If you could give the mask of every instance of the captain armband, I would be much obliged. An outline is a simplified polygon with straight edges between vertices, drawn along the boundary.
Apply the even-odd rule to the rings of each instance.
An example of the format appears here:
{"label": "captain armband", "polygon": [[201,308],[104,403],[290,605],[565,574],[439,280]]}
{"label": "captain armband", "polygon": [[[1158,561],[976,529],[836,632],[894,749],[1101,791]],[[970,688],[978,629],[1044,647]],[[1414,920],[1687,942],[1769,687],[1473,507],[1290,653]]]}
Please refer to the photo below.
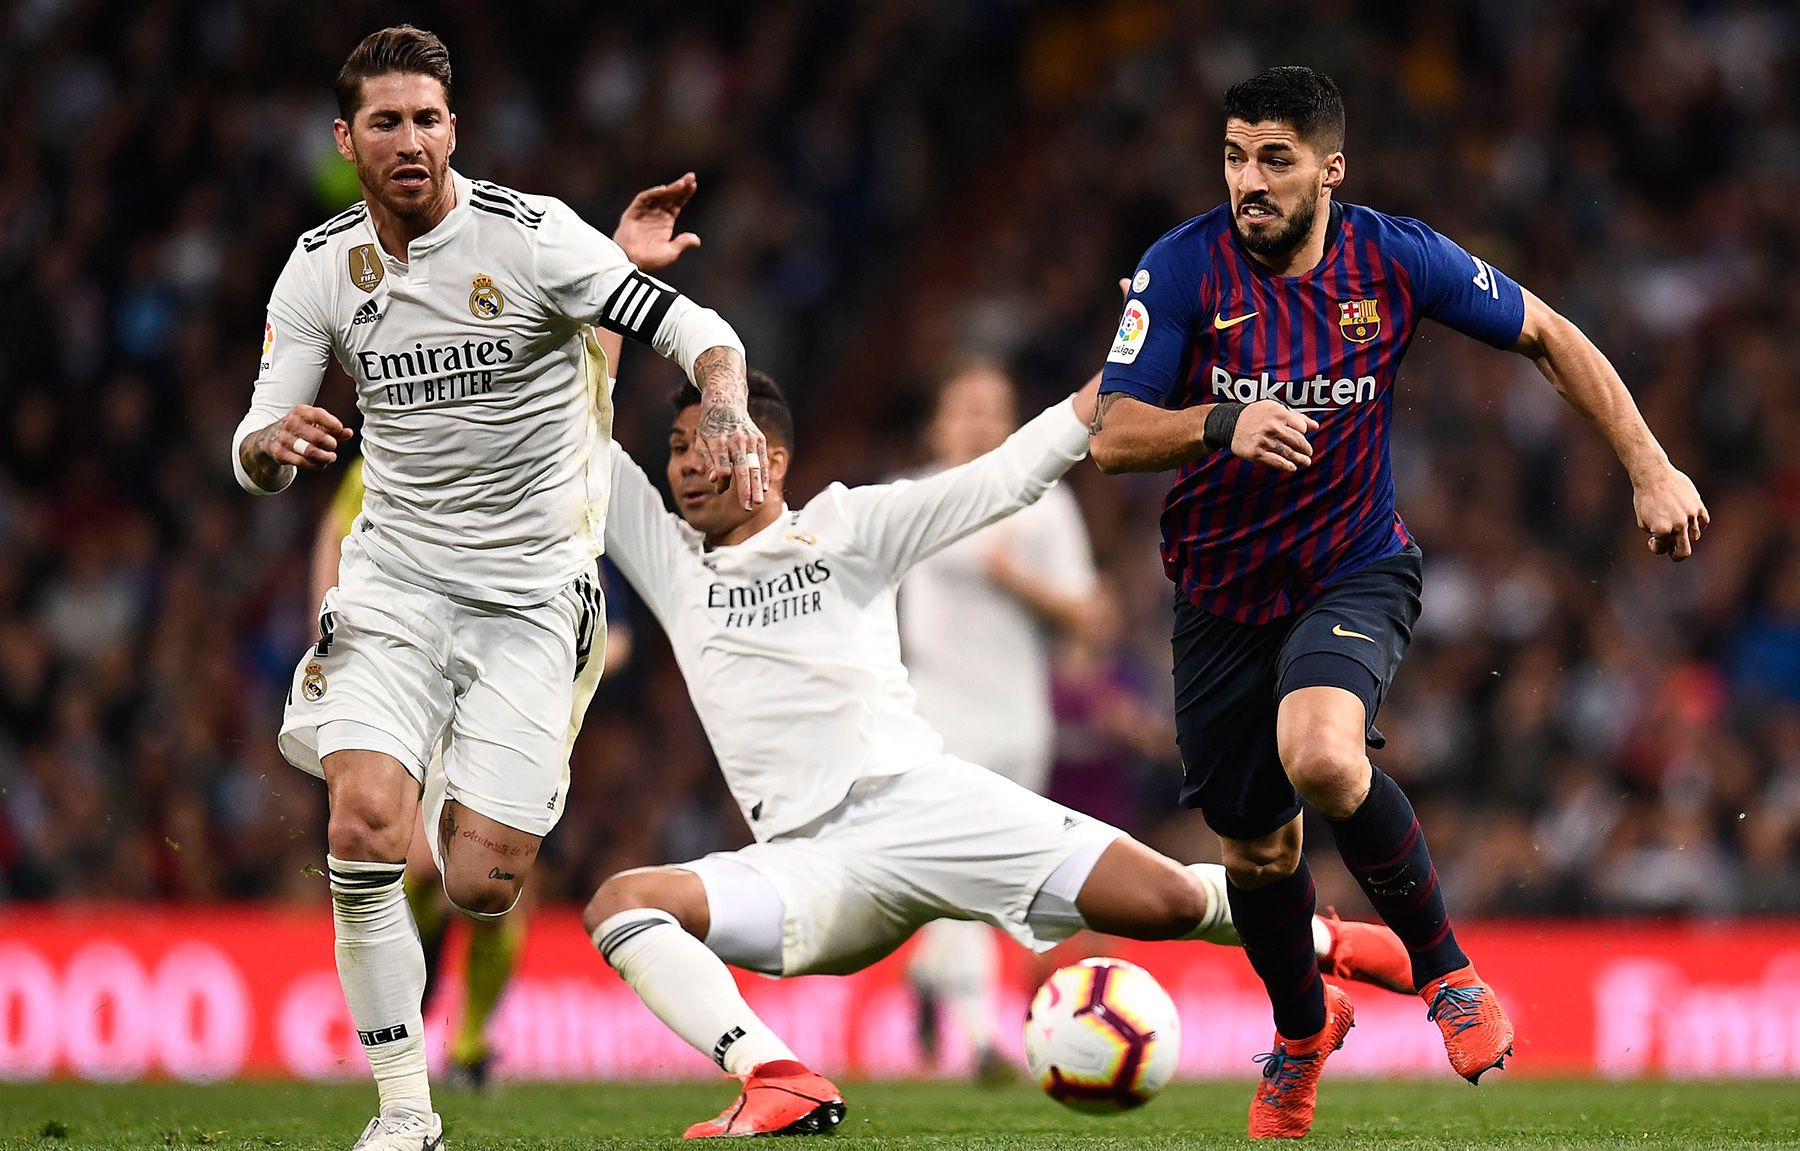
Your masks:
{"label": "captain armband", "polygon": [[1237,402],[1224,401],[1213,404],[1205,421],[1203,433],[1203,444],[1210,451],[1228,451],[1238,422],[1245,405]]}
{"label": "captain armband", "polygon": [[621,283],[603,307],[597,321],[599,326],[646,344],[650,344],[678,295],[675,289],[654,278],[634,269]]}

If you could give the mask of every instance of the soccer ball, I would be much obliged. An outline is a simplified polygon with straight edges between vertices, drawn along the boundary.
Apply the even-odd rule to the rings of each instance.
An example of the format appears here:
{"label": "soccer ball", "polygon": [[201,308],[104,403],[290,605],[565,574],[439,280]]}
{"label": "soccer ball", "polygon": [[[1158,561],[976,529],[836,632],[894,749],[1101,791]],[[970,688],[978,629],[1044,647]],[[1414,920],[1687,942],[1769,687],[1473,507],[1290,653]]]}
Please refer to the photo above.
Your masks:
{"label": "soccer ball", "polygon": [[1098,1113],[1128,1110],[1148,1102],[1166,1086],[1174,1072],[1180,1049],[1180,1020],[1173,1002],[1157,981],[1145,970],[1122,960],[1100,957],[1064,967],[1052,974],[1034,995],[1025,1020],[1025,1051],[1029,1071],[1051,1098],[1075,1110]]}

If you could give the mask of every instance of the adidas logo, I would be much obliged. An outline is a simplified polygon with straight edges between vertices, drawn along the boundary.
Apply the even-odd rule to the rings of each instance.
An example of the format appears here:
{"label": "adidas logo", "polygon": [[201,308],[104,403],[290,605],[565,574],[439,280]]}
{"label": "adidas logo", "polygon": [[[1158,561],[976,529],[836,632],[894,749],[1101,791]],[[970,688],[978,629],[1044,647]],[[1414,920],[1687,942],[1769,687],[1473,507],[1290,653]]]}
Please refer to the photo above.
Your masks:
{"label": "adidas logo", "polygon": [[378,310],[375,300],[368,300],[353,313],[352,327],[376,322],[382,317],[382,313]]}

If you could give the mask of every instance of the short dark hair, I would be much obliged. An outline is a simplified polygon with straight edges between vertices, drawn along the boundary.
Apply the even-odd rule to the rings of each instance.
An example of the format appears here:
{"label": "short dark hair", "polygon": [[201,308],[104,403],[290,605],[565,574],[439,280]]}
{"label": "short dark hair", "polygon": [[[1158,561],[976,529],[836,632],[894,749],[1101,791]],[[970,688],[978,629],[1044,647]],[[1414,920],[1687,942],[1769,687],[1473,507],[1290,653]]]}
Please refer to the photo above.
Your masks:
{"label": "short dark hair", "polygon": [[[751,369],[746,373],[748,393],[747,411],[768,441],[793,450],[795,434],[792,412],[781,388],[768,374],[756,369]],[[702,402],[698,388],[690,382],[682,386],[670,399],[676,415]]]}
{"label": "short dark hair", "polygon": [[334,89],[341,118],[351,123],[362,104],[363,82],[368,78],[395,73],[424,75],[437,80],[443,89],[447,106],[451,100],[452,74],[448,51],[441,39],[434,34],[409,24],[402,24],[375,32],[366,37],[347,58],[336,79]]}
{"label": "short dark hair", "polygon": [[1249,123],[1276,122],[1291,126],[1297,134],[1317,151],[1328,153],[1342,150],[1345,138],[1345,112],[1341,94],[1334,82],[1325,74],[1305,66],[1281,66],[1267,69],[1230,87],[1223,98],[1226,119],[1240,119]]}

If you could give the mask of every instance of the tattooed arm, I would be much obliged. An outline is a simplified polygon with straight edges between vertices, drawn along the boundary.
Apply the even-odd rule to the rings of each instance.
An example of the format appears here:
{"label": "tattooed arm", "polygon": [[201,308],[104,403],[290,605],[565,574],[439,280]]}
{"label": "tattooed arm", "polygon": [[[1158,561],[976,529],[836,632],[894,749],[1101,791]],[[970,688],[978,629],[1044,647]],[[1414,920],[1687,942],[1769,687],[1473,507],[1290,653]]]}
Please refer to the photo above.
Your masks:
{"label": "tattooed arm", "polygon": [[746,510],[763,503],[768,453],[765,438],[747,412],[748,390],[743,356],[734,348],[718,345],[700,353],[694,362],[693,380],[701,395],[701,415],[697,430],[706,445],[714,483],[734,482]]}
{"label": "tattooed arm", "polygon": [[340,443],[353,437],[354,433],[327,410],[302,403],[292,408],[286,416],[242,437],[238,447],[238,461],[245,476],[262,492],[273,492],[282,489],[292,478],[289,468],[323,469],[336,460],[336,450]]}

